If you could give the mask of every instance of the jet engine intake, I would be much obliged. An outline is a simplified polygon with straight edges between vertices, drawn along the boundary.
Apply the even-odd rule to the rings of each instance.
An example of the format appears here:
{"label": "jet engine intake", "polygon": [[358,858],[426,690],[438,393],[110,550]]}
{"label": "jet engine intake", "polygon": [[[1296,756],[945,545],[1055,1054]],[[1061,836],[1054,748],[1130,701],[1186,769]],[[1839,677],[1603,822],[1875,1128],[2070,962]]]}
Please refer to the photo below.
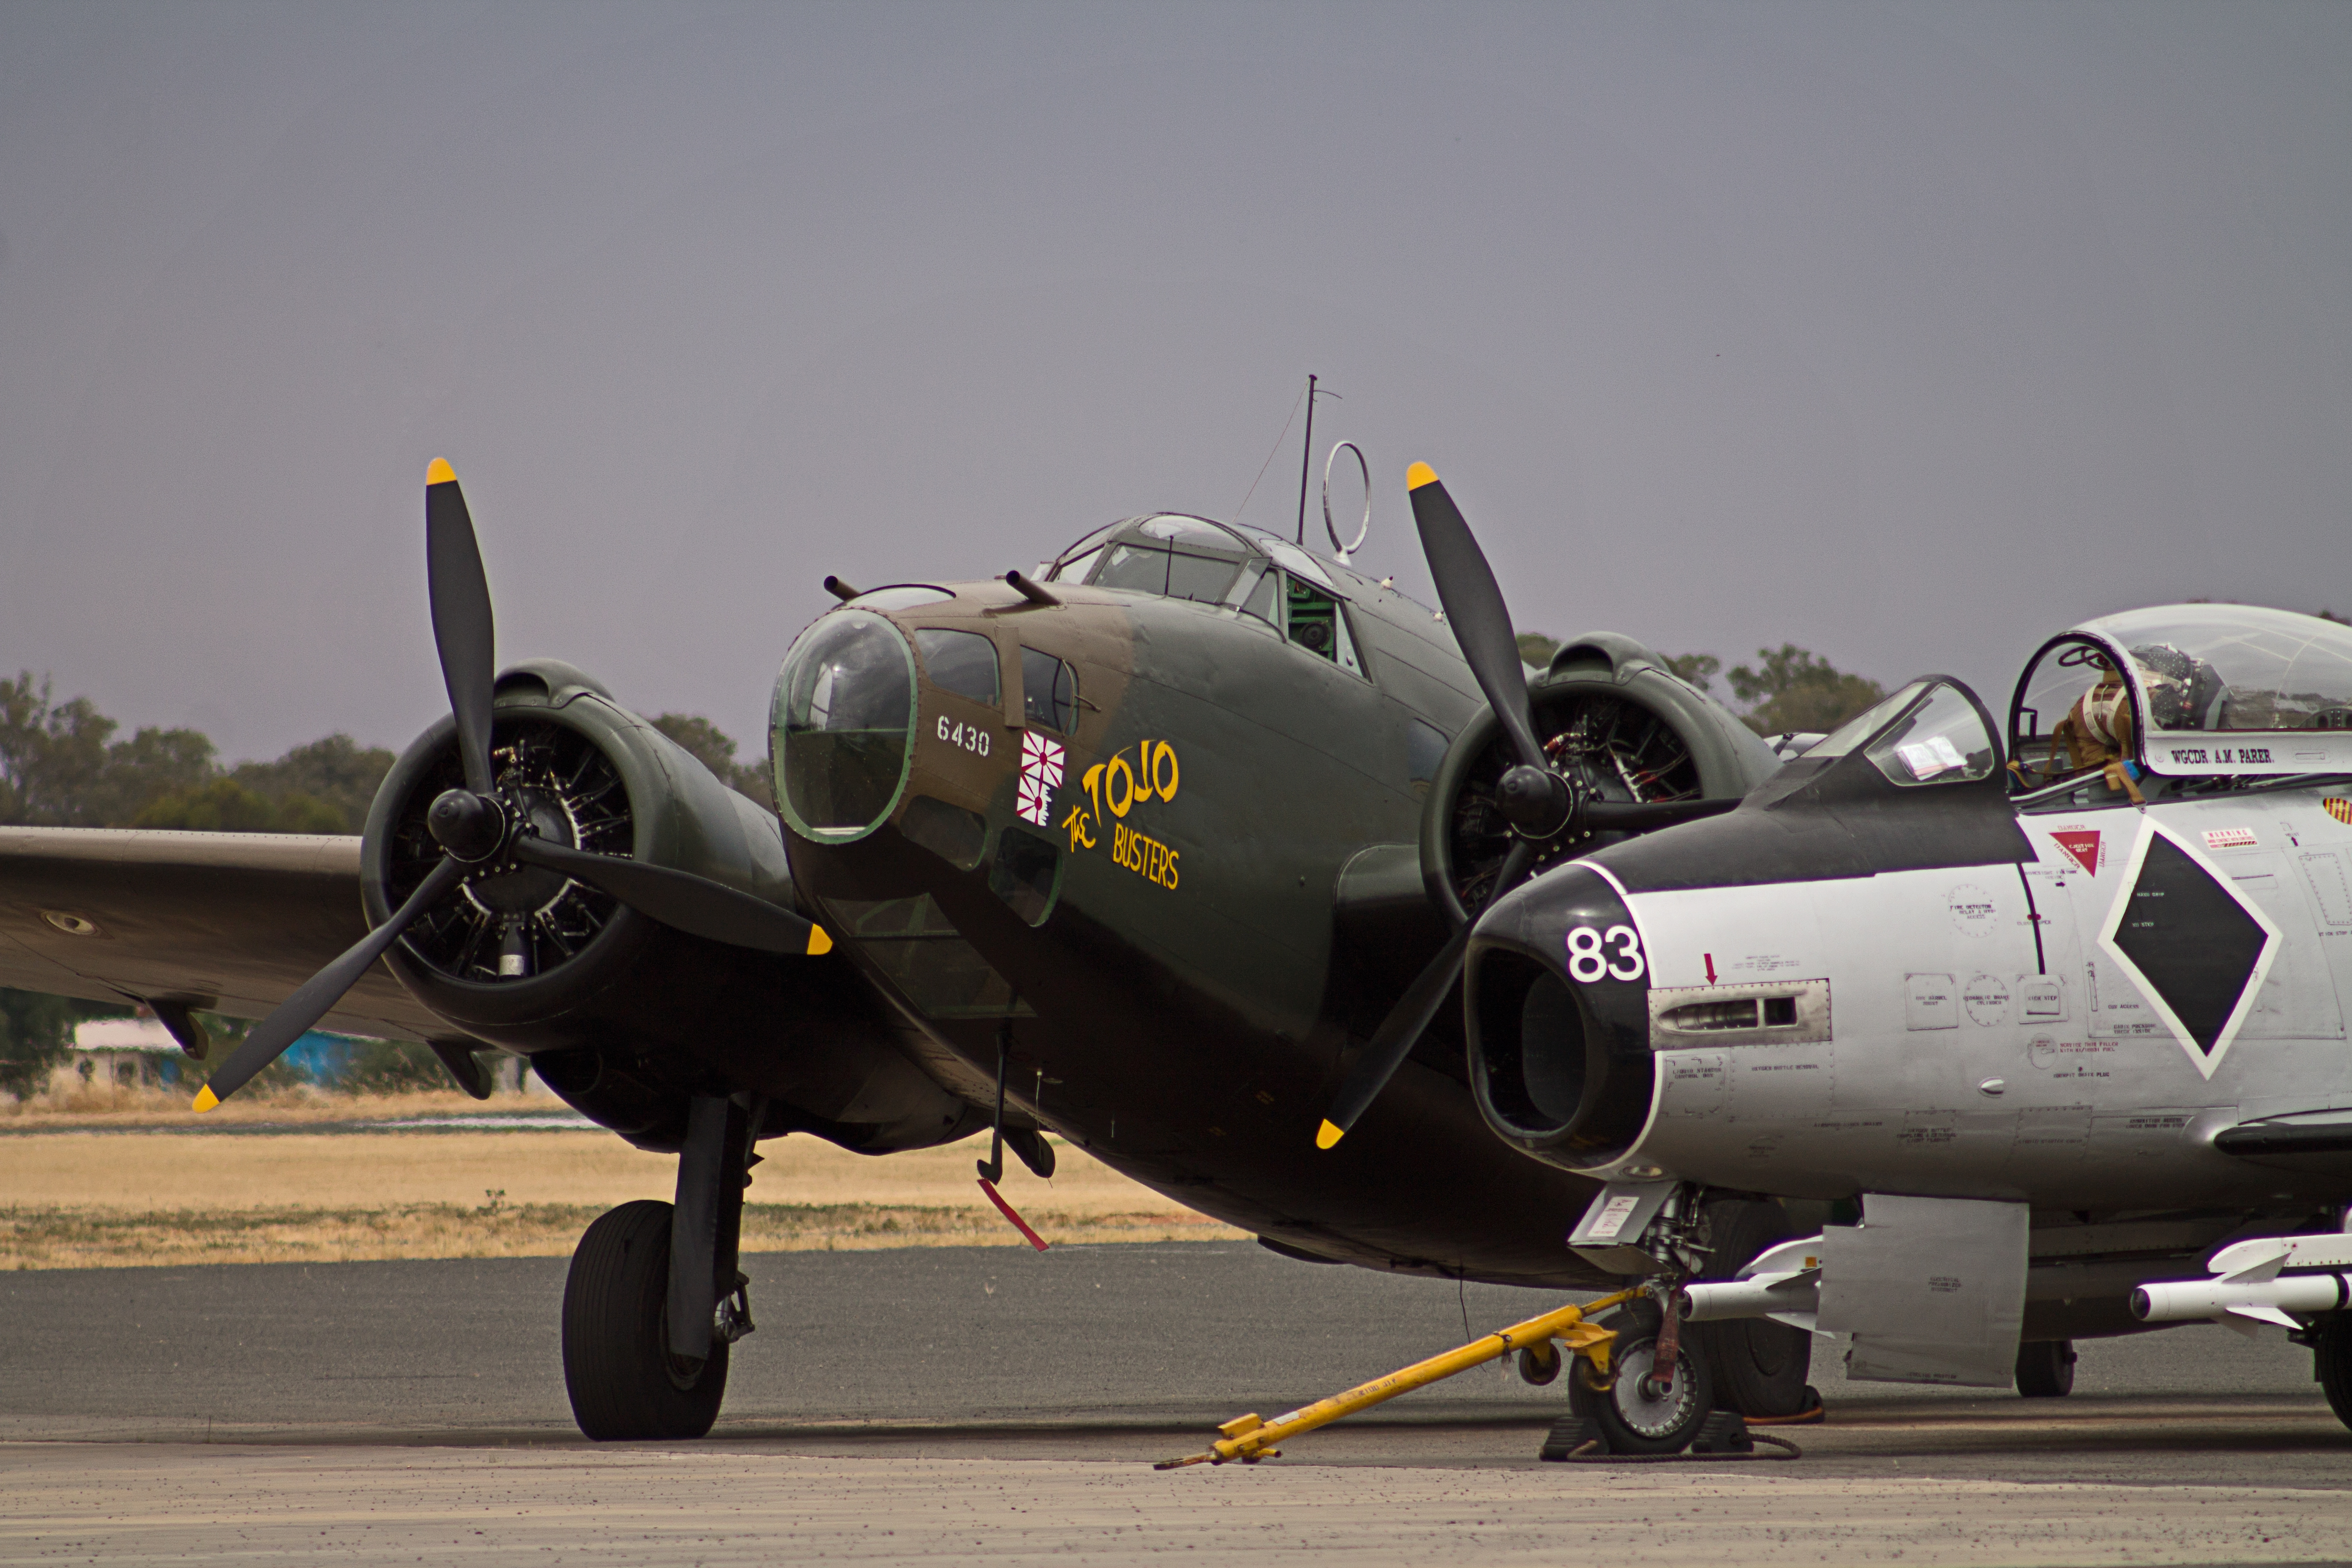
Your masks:
{"label": "jet engine intake", "polygon": [[1655,1070],[1649,1041],[1648,968],[1637,931],[1613,887],[1590,868],[1572,864],[1512,892],[1482,917],[1469,945],[1465,973],[1472,1088],[1483,1116],[1503,1139],[1546,1163],[1590,1173],[1623,1157],[1641,1138],[1654,1103]]}

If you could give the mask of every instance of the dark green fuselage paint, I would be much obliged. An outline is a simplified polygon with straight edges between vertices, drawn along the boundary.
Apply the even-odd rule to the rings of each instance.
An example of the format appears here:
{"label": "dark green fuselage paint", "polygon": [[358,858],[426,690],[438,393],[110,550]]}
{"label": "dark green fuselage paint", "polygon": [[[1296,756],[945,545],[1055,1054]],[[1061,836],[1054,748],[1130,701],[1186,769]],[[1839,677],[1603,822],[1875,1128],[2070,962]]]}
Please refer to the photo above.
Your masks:
{"label": "dark green fuselage paint", "polygon": [[[1233,607],[1055,583],[1059,605],[1034,606],[1000,582],[946,585],[954,597],[884,613],[903,634],[962,630],[993,641],[1006,689],[992,705],[966,672],[950,691],[918,668],[905,783],[883,822],[856,837],[786,831],[795,883],[853,963],[921,1034],[927,1070],[977,1104],[992,1099],[1000,1038],[1009,1023],[1010,1107],[1139,1181],[1223,1221],[1317,1255],[1375,1267],[1552,1286],[1597,1282],[1561,1240],[1595,1190],[1590,1182],[1526,1158],[1487,1131],[1467,1089],[1457,1006],[1449,1008],[1370,1112],[1336,1150],[1316,1150],[1315,1129],[1351,1055],[1447,932],[1433,904],[1412,897],[1429,765],[1414,721],[1453,735],[1481,705],[1468,670],[1427,608],[1346,574],[1356,672]],[[1062,660],[1075,676],[1075,704],[1023,703],[1021,670],[1050,668],[1038,655]],[[1061,747],[1059,783],[1023,794],[1024,744]],[[1362,919],[1342,918],[1342,890],[1381,883],[1392,893]]]}

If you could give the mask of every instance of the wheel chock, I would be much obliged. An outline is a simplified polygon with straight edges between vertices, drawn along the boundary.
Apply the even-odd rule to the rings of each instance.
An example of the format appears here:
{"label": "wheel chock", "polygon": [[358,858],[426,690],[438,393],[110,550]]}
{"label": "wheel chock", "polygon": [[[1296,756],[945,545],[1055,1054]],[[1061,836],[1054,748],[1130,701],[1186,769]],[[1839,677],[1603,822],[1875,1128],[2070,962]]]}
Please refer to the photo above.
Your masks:
{"label": "wheel chock", "polygon": [[1589,1444],[1594,1452],[1607,1452],[1606,1436],[1597,1422],[1590,1417],[1571,1415],[1559,1418],[1551,1427],[1539,1451],[1538,1459],[1547,1462],[1563,1462]]}
{"label": "wheel chock", "polygon": [[1556,1423],[1538,1455],[1541,1460],[1595,1465],[1647,1465],[1797,1459],[1802,1458],[1801,1448],[1784,1438],[1748,1431],[1745,1418],[1737,1412],[1717,1410],[1706,1415],[1688,1446],[1679,1452],[1662,1454],[1620,1454],[1612,1451],[1598,1423],[1586,1417],[1568,1416]]}
{"label": "wheel chock", "polygon": [[1755,1444],[1741,1415],[1734,1411],[1716,1410],[1708,1413],[1703,1419],[1688,1450],[1695,1454],[1743,1454],[1755,1452]]}

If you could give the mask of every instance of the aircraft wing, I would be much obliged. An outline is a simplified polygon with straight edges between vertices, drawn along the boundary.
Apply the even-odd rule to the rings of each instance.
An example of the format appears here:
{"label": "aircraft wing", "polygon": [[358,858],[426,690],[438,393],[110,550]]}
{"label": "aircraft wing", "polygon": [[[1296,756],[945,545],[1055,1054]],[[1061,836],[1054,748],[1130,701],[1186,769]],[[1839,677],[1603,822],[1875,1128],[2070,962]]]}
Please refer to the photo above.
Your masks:
{"label": "aircraft wing", "polygon": [[[360,896],[360,837],[70,828],[0,827],[0,985],[103,1001],[166,998],[235,1016],[258,1018],[367,931]],[[321,1026],[352,1034],[415,1039],[464,1037],[418,1002],[379,963],[321,1022]]]}

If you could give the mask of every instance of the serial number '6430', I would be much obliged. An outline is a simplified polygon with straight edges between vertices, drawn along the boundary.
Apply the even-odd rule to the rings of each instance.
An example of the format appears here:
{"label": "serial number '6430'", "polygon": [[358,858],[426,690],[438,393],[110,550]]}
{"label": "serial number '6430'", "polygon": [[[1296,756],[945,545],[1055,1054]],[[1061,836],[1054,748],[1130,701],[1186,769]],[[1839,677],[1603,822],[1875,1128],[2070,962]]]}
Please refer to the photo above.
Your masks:
{"label": "serial number '6430'", "polygon": [[991,749],[991,733],[985,727],[959,721],[951,723],[948,716],[942,715],[938,719],[936,734],[940,740],[981,756],[988,756]]}

